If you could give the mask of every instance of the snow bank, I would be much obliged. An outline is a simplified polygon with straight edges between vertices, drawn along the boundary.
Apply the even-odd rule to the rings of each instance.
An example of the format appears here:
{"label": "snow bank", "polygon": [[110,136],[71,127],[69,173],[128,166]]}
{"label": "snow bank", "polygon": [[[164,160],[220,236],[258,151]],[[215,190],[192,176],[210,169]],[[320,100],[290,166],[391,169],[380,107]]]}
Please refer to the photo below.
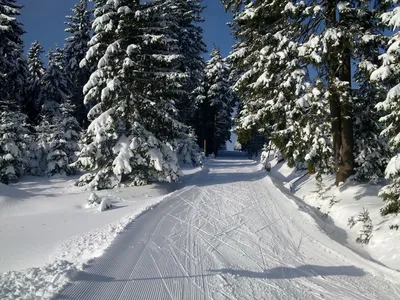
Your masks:
{"label": "snow bank", "polygon": [[[186,166],[183,170],[185,176],[180,178],[180,182],[171,184],[157,184],[100,191],[95,194],[88,190],[74,185],[79,176],[64,178],[53,178],[25,177],[19,183],[11,185],[0,185],[0,299],[49,299],[67,283],[77,270],[82,269],[87,262],[101,255],[109,246],[117,235],[131,222],[141,214],[152,208],[178,189],[185,186],[201,168],[190,168]],[[99,213],[98,209],[105,198],[103,205],[112,203],[113,209]],[[97,202],[97,205],[87,205],[90,201]]]}
{"label": "snow bank", "polygon": [[[383,200],[377,196],[381,186],[366,184],[361,184],[351,180],[351,179],[338,187],[334,186],[335,179],[333,175],[324,175],[321,187],[316,180],[315,175],[308,174],[306,170],[298,170],[288,167],[286,163],[277,163],[277,161],[271,154],[270,158],[272,167],[270,176],[280,183],[282,188],[294,197],[317,209],[320,213],[320,217],[324,224],[323,228],[332,238],[348,247],[362,256],[370,260],[378,262],[392,269],[400,270],[400,231],[391,230],[390,226],[400,225],[400,216],[396,217],[382,217],[380,213],[380,209],[383,205]],[[349,219],[353,217],[356,219],[359,214],[365,208],[368,212],[373,224],[372,236],[369,244],[363,245],[356,242],[359,232],[362,228],[363,223],[357,223],[354,227],[350,228],[349,223]]]}
{"label": "snow bank", "polygon": [[[96,229],[86,234],[77,236],[61,243],[56,251],[56,255],[52,258],[53,262],[43,267],[29,269],[21,271],[12,271],[6,272],[0,275],[0,299],[49,299],[57,293],[67,283],[77,270],[82,270],[85,264],[90,260],[102,255],[112,242],[117,235],[122,232],[127,225],[140,215],[152,208],[166,198],[168,195],[157,198],[147,206],[138,211],[134,214],[123,218],[115,223],[109,225],[102,229]],[[102,199],[102,203],[99,208],[111,203],[110,199]]]}
{"label": "snow bank", "polygon": [[77,270],[75,266],[71,263],[66,261],[57,261],[52,264],[41,268],[32,268],[23,272],[19,271],[11,271],[1,274],[0,275],[0,299],[6,300],[7,299],[49,299],[61,289],[69,280]]}
{"label": "snow bank", "polygon": [[[127,225],[140,215],[154,207],[170,195],[169,193],[168,195],[160,197],[154,200],[150,204],[135,212],[135,214],[127,216],[118,221],[111,224],[101,229],[97,229],[82,235],[79,235],[61,243],[58,247],[53,258],[55,261],[62,260],[72,261],[76,267],[86,263],[92,259],[101,256],[118,234],[122,232]],[[103,199],[102,203],[107,199]]]}

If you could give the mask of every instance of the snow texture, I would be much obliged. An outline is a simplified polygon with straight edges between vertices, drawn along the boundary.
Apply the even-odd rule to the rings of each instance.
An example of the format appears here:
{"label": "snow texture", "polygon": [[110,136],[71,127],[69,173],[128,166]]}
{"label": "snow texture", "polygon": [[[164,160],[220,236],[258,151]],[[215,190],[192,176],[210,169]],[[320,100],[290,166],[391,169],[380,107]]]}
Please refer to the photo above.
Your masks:
{"label": "snow texture", "polygon": [[240,157],[225,157],[207,161],[207,172],[199,172],[193,185],[184,188],[146,214],[140,217],[116,239],[104,255],[77,274],[70,285],[59,294],[55,299],[67,299],[74,297],[89,299],[111,299],[116,297],[120,299],[224,299],[228,298],[245,300],[264,299],[382,299],[397,299],[399,294],[398,273],[363,258],[328,237],[322,230],[316,212],[304,204],[290,198],[275,187],[270,177],[266,177],[253,162]]}

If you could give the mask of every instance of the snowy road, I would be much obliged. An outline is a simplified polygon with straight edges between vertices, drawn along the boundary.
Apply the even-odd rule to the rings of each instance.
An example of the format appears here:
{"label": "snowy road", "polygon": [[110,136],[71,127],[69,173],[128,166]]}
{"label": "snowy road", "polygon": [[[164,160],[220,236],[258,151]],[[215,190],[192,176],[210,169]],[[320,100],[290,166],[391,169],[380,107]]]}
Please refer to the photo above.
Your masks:
{"label": "snowy road", "polygon": [[120,234],[106,253],[78,274],[70,285],[66,287],[56,299],[80,299],[113,300],[138,299],[142,300],[159,299],[363,299],[400,299],[400,286],[382,278],[395,278],[396,274],[378,265],[363,259],[346,248],[333,241],[321,231],[314,219],[281,193],[257,166],[254,162],[237,157],[226,157],[208,163],[207,167],[195,176],[190,185],[175,193],[155,208],[137,219]]}

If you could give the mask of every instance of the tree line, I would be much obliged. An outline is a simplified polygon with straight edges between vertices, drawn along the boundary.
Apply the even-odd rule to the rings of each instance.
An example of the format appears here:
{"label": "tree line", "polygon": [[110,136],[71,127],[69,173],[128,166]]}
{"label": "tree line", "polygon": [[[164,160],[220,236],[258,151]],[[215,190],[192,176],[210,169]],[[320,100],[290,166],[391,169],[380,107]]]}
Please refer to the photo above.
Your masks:
{"label": "tree line", "polygon": [[32,43],[26,58],[23,49],[23,26],[17,18],[23,8],[14,0],[2,0],[0,6],[0,181],[7,184],[18,181],[22,175],[52,176],[56,174],[72,175],[81,170],[89,171],[78,180],[77,184],[97,189],[111,188],[120,184],[142,185],[152,181],[176,181],[181,174],[179,163],[198,164],[201,154],[201,147],[205,139],[210,147],[206,154],[217,153],[225,144],[230,135],[232,110],[235,100],[231,87],[231,64],[227,58],[222,57],[218,48],[214,47],[209,62],[202,58],[206,50],[201,26],[203,6],[201,0],[158,0],[146,2],[122,0],[96,0],[93,9],[89,9],[88,0],[80,0],[74,7],[66,23],[68,36],[63,47],[57,46],[47,54],[48,66],[41,60],[44,50],[38,41]]}
{"label": "tree line", "polygon": [[400,12],[397,1],[385,0],[324,1],[320,0],[295,1],[277,0],[221,0],[227,9],[234,13],[234,19],[230,26],[237,41],[229,57],[238,76],[234,86],[240,100],[238,121],[236,125],[240,144],[245,145],[248,140],[261,133],[279,148],[291,166],[303,166],[316,173],[319,178],[321,174],[332,173],[336,175],[336,186],[350,178],[361,182],[385,183],[379,194],[386,203],[381,211],[383,215],[400,212],[400,171],[399,149],[400,141],[399,94],[399,36],[396,30],[399,26]]}

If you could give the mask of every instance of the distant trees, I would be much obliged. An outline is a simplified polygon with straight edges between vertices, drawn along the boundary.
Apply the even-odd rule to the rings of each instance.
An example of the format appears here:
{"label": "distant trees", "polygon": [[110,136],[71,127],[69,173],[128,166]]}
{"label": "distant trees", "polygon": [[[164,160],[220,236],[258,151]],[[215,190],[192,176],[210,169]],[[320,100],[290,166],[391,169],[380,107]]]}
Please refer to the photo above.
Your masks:
{"label": "distant trees", "polygon": [[230,67],[226,60],[221,55],[220,51],[214,46],[209,59],[204,70],[204,78],[201,86],[202,90],[198,98],[200,103],[196,121],[198,125],[197,130],[197,134],[201,141],[206,140],[208,145],[208,153],[213,153],[217,155],[219,150],[230,137],[230,130],[232,127],[231,117],[233,104],[233,99],[231,91],[230,72]]}

